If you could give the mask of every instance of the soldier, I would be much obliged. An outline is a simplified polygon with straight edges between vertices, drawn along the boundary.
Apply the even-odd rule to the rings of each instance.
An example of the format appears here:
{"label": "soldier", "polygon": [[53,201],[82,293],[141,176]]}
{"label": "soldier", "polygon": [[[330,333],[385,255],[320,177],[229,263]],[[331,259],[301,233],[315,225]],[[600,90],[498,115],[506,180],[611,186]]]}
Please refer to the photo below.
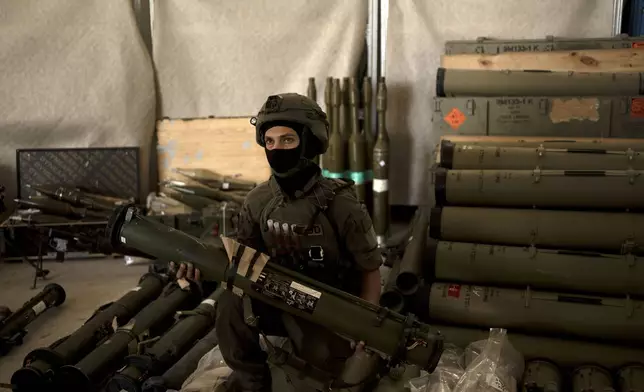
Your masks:
{"label": "soldier", "polygon": [[[256,142],[265,149],[267,159],[272,171],[271,179],[259,185],[248,194],[239,216],[238,242],[272,256],[271,261],[376,304],[381,291],[379,267],[381,260],[372,223],[367,211],[359,202],[350,181],[324,178],[313,159],[326,151],[328,145],[329,125],[326,115],[312,99],[294,93],[269,96],[257,116],[250,121],[256,128]],[[260,347],[259,335],[288,336],[290,331],[280,311],[258,301],[243,299],[228,290],[220,298],[216,327],[222,355],[233,372],[228,390],[241,391],[271,391],[271,380],[266,354]],[[341,365],[352,353],[349,344],[330,332],[300,319],[294,319],[302,336],[293,346],[312,340],[328,342],[329,358]],[[252,327],[246,321],[244,301],[250,302],[257,325]]]}

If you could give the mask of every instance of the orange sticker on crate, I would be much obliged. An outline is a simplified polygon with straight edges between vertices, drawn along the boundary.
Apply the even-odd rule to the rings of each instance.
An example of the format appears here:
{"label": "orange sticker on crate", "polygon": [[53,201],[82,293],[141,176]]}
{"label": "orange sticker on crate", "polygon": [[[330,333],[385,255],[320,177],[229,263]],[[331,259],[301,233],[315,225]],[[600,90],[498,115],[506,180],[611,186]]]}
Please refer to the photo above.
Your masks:
{"label": "orange sticker on crate", "polygon": [[644,118],[644,98],[632,98],[631,103],[631,108],[630,112],[632,118]]}
{"label": "orange sticker on crate", "polygon": [[453,108],[444,118],[445,122],[449,124],[451,128],[455,130],[457,129],[465,122],[466,118],[465,114],[457,108]]}
{"label": "orange sticker on crate", "polygon": [[644,48],[644,42],[633,42],[632,44],[632,48]]}

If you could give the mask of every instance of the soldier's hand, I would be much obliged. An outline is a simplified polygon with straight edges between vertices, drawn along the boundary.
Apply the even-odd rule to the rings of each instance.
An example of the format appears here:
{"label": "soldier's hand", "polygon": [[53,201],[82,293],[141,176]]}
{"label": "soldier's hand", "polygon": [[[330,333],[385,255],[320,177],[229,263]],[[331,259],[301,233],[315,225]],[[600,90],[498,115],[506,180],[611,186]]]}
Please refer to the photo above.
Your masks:
{"label": "soldier's hand", "polygon": [[355,350],[355,352],[361,352],[365,350],[365,342],[363,341],[361,341],[356,344],[355,342],[351,342],[351,348]]}
{"label": "soldier's hand", "polygon": [[171,262],[169,266],[170,274],[175,274],[177,280],[185,279],[190,280],[196,282],[201,282],[201,273],[199,269],[195,268],[193,264],[188,262],[180,262],[177,269],[177,263]]}

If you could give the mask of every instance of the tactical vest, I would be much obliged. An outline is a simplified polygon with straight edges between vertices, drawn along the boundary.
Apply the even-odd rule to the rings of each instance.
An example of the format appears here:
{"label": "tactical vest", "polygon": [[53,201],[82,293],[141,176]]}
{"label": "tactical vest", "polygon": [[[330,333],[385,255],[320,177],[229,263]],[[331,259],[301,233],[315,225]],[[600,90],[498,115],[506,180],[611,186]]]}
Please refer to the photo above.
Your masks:
{"label": "tactical vest", "polygon": [[352,255],[345,249],[343,242],[339,235],[339,228],[327,212],[337,192],[350,187],[354,183],[323,178],[303,197],[286,202],[282,197],[273,195],[261,212],[259,222],[263,240],[272,259],[282,266],[301,273],[311,278],[355,295],[359,294],[361,281],[354,266]]}

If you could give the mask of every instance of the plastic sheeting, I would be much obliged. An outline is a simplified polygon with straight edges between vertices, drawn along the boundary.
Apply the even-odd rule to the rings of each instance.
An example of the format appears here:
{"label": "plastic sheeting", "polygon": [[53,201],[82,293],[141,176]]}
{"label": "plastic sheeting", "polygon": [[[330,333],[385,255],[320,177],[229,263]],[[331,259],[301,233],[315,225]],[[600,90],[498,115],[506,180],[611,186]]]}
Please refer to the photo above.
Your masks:
{"label": "plastic sheeting", "polygon": [[[129,0],[63,0],[53,1],[31,0],[0,0],[0,136],[0,181],[8,187],[8,198],[14,198],[16,189],[16,148],[48,148],[149,146],[155,119],[155,99],[152,64],[139,35]],[[147,162],[148,154],[142,149],[142,166]]]}
{"label": "plastic sheeting", "polygon": [[391,137],[391,173],[398,173],[390,179],[391,204],[413,205],[425,203],[428,199],[427,190],[428,156],[441,135],[431,130],[432,98],[435,94],[435,79],[445,41],[460,39],[475,39],[480,36],[495,38],[544,38],[549,35],[564,37],[598,37],[611,35],[613,19],[613,2],[606,0],[548,0],[534,1],[510,0],[394,0],[389,2],[389,11],[385,63],[389,97],[387,126]]}
{"label": "plastic sheeting", "polygon": [[214,116],[221,117],[255,115],[269,94],[285,92],[306,93],[308,77],[316,77],[319,101],[323,101],[324,79],[328,76],[341,77],[354,75],[364,47],[368,8],[367,0],[332,0],[303,2],[299,0],[248,0],[241,2],[226,0],[156,0],[154,8],[153,35],[154,58],[158,76],[162,116],[175,118]]}

